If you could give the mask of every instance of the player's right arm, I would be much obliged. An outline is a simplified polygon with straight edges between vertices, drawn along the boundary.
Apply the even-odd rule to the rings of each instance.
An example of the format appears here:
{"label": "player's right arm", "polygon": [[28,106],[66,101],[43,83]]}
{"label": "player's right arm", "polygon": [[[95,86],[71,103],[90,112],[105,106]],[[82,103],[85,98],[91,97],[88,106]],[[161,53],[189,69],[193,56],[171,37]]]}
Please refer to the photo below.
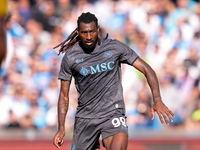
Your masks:
{"label": "player's right arm", "polygon": [[59,98],[58,103],[58,131],[54,137],[53,141],[54,145],[58,148],[60,148],[60,147],[63,143],[63,138],[65,135],[65,120],[69,105],[69,95],[70,81],[67,81],[61,80],[61,85]]}

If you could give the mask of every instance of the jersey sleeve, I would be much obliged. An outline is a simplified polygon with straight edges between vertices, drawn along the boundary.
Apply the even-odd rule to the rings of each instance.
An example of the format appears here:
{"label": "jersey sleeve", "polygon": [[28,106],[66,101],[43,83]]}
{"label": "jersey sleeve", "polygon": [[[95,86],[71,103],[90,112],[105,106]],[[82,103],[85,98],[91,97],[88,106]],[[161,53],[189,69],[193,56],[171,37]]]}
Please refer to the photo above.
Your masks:
{"label": "jersey sleeve", "polygon": [[139,57],[134,50],[133,51],[130,47],[123,43],[118,41],[116,41],[116,45],[118,50],[120,54],[120,57],[119,58],[121,63],[125,63],[131,65],[133,64],[135,60]]}
{"label": "jersey sleeve", "polygon": [[58,79],[67,81],[71,81],[72,77],[72,73],[68,62],[67,61],[65,57],[63,57],[61,64],[60,71],[59,72]]}

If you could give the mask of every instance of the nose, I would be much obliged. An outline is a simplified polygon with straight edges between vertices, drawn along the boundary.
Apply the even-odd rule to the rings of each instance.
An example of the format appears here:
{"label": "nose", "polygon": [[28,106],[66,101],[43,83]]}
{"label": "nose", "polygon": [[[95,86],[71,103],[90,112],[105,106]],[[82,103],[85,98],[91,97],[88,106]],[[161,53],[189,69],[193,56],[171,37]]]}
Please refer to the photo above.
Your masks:
{"label": "nose", "polygon": [[91,37],[91,33],[87,33],[86,39],[89,40],[91,40],[92,36]]}

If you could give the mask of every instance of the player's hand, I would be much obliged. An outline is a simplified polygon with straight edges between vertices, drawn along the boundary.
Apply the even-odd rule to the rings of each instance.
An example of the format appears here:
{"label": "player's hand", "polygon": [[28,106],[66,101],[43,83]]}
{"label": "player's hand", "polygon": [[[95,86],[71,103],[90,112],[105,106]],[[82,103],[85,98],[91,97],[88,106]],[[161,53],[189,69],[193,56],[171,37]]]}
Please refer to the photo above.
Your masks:
{"label": "player's hand", "polygon": [[53,142],[53,143],[57,148],[61,148],[59,147],[64,143],[63,138],[65,136],[65,132],[58,131],[54,137]]}
{"label": "player's hand", "polygon": [[170,121],[173,122],[173,121],[172,117],[176,117],[175,116],[172,111],[169,110],[162,101],[158,101],[155,103],[153,103],[153,105],[151,109],[152,121],[155,117],[155,111],[156,111],[162,124],[164,124],[164,121],[168,126],[169,124],[168,119],[168,117]]}

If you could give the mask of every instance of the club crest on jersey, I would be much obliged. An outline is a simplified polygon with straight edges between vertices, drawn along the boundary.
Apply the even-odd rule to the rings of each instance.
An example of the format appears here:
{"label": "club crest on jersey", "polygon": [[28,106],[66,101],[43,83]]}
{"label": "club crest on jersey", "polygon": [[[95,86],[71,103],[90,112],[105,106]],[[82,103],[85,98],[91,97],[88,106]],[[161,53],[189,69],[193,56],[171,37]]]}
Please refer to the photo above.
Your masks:
{"label": "club crest on jersey", "polygon": [[112,52],[110,51],[106,51],[105,53],[104,51],[104,56],[108,58],[110,58],[112,56]]}
{"label": "club crest on jersey", "polygon": [[80,71],[80,74],[86,77],[89,73],[89,69],[88,71],[87,68],[82,67]]}

